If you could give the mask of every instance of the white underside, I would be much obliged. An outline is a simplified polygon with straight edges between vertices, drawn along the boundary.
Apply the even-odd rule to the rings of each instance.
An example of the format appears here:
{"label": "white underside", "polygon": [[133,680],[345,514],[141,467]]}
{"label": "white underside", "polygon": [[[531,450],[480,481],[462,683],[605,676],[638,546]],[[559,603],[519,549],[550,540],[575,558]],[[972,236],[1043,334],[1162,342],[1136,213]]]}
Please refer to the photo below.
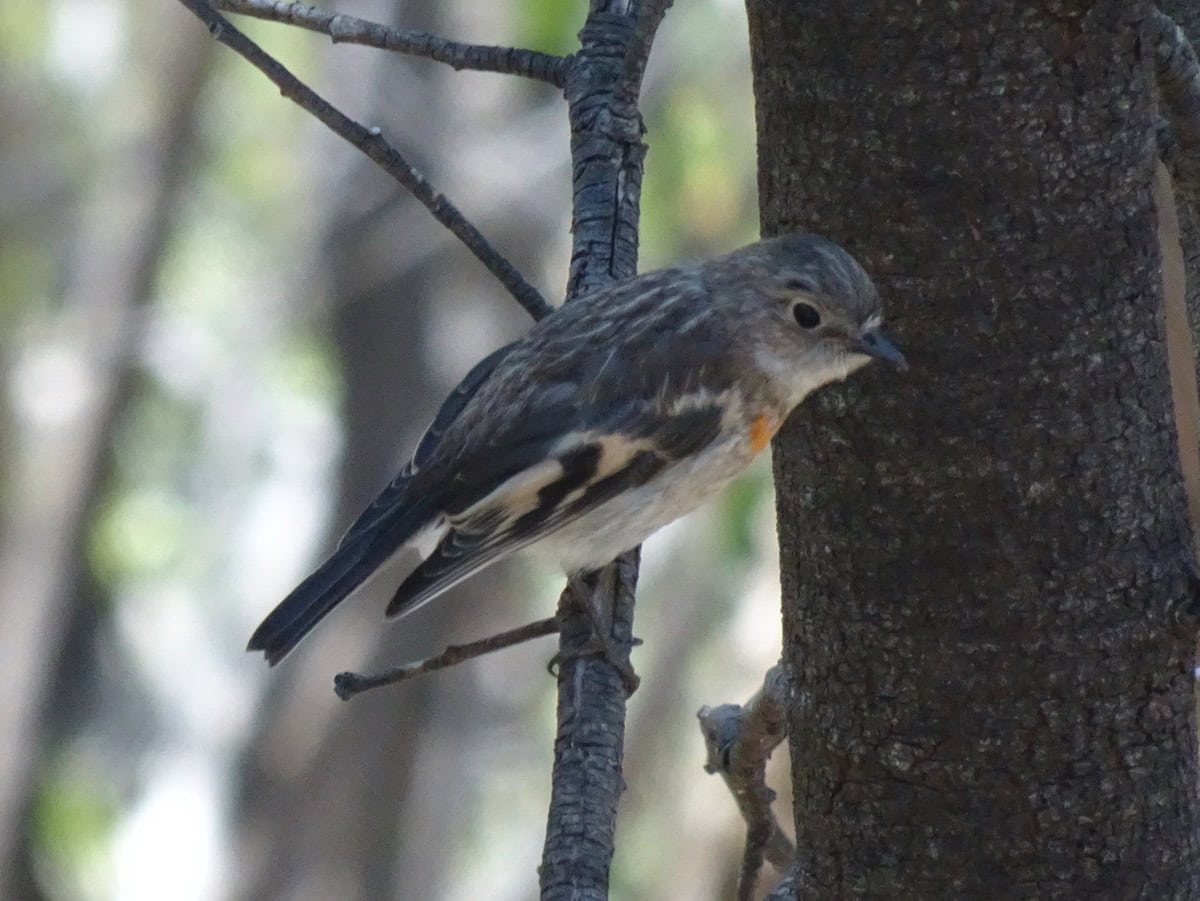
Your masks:
{"label": "white underside", "polygon": [[749,465],[755,455],[744,436],[731,433],[727,438],[708,446],[693,459],[680,462],[663,471],[644,485],[621,494],[539,541],[535,548],[557,560],[567,574],[604,565],[620,554],[638,545],[660,528],[698,507],[719,492]]}
{"label": "white underside", "polygon": [[[657,530],[698,507],[721,491],[752,462],[757,452],[751,445],[749,432],[731,425],[746,423],[751,419],[736,396],[727,398],[726,422],[723,437],[704,448],[695,458],[677,463],[642,486],[618,496],[538,542],[536,548],[556,558],[566,573],[602,566],[620,554],[637,546]],[[843,379],[869,361],[864,357],[847,356],[833,361],[822,370],[803,372],[793,367],[776,375],[790,385],[790,396],[787,409],[774,413],[781,418],[813,391],[826,384]],[[759,360],[764,369],[776,365],[776,361]]]}

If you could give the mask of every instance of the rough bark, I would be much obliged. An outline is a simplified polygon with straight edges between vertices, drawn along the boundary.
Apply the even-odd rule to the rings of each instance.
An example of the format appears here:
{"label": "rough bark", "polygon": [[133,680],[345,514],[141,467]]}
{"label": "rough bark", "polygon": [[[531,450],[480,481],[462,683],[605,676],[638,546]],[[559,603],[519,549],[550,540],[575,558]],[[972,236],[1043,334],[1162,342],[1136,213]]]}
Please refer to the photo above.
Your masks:
{"label": "rough bark", "polygon": [[799,856],[795,897],[1197,897],[1200,830],[1192,669],[1195,643],[1191,542],[1176,454],[1160,300],[1153,180],[1151,70],[1124,2],[899,6],[881,1],[791,4],[750,0],[764,232],[810,227],[846,243],[876,276],[913,371],[905,378],[871,371],[803,406],[776,444],[786,655],[796,686],[790,718]]}

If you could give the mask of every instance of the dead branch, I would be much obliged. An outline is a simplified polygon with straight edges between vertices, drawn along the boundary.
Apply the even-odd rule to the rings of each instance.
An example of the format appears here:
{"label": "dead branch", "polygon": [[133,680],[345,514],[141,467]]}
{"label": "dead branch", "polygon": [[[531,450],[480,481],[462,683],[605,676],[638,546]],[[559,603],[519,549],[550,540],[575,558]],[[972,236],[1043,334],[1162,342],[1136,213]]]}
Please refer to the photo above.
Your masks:
{"label": "dead branch", "polygon": [[419,675],[436,671],[537,638],[556,633],[559,629],[557,617],[550,617],[473,642],[460,645],[450,645],[440,654],[372,675],[364,675],[352,672],[343,672],[334,677],[335,691],[342,700],[348,700],[356,695],[368,690],[405,681]]}
{"label": "dead branch", "polygon": [[334,43],[352,43],[429,59],[446,64],[457,70],[485,71],[513,75],[543,82],[559,88],[564,86],[568,58],[526,49],[464,43],[421,31],[395,28],[353,16],[328,12],[304,4],[274,0],[216,0],[213,6],[224,11],[296,26],[329,36]]}
{"label": "dead branch", "polygon": [[708,773],[720,773],[732,793],[747,824],[747,841],[738,880],[737,899],[747,901],[752,898],[764,857],[781,871],[791,864],[795,856],[794,846],[782,831],[771,809],[776,793],[766,785],[765,768],[771,753],[786,737],[786,708],[787,680],[781,663],[766,673],[762,687],[745,705],[725,704],[714,708],[704,707],[697,713],[708,752],[705,768]]}
{"label": "dead branch", "polygon": [[364,153],[403,186],[473,253],[535,320],[554,309],[487,240],[446,197],[436,190],[375,127],[369,128],[348,117],[306,85],[285,67],[237,29],[205,0],[179,0],[204,23],[215,38],[245,58],[278,86],[282,94],[307,111],[341,137]]}

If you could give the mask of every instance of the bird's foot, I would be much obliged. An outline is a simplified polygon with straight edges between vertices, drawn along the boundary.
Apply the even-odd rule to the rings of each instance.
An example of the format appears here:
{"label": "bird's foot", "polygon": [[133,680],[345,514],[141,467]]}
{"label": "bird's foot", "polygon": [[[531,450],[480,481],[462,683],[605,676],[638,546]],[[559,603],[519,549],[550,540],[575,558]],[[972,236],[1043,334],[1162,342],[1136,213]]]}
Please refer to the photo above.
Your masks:
{"label": "bird's foot", "polygon": [[581,648],[556,653],[547,664],[547,671],[557,678],[564,664],[570,661],[585,657],[600,657],[610,664],[619,674],[627,697],[631,696],[640,685],[640,678],[635,671],[630,660],[630,649],[642,643],[640,639],[634,638],[629,646],[625,646],[612,639],[593,633]]}

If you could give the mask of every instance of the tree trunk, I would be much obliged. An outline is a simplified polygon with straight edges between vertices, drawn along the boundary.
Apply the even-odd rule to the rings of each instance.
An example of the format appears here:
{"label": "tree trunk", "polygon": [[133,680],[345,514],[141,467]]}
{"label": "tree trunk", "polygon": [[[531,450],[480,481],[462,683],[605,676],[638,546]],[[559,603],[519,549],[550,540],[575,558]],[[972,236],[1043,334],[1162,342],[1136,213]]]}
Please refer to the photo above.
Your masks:
{"label": "tree trunk", "polygon": [[914,368],[902,378],[878,368],[817,396],[789,423],[775,449],[784,593],[785,657],[797,683],[790,718],[799,854],[796,897],[1200,897],[1200,815],[1193,687],[1195,591],[1184,497],[1177,462],[1160,302],[1159,259],[1153,203],[1152,69],[1124,3],[898,5],[877,0],[798,4],[750,0],[764,233],[810,228],[848,244],[878,280],[894,331]]}

